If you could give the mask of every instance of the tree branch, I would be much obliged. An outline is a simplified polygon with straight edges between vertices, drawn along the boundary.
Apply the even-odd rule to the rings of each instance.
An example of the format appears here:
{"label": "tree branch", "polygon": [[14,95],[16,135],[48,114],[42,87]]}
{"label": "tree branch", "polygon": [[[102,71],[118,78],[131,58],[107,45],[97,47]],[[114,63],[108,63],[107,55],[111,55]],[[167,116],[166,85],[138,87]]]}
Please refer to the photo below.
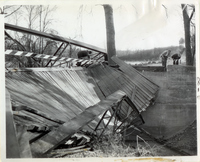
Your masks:
{"label": "tree branch", "polygon": [[15,39],[13,39],[5,30],[5,35],[9,38],[14,42],[19,45],[22,49],[22,50],[26,51],[26,48],[19,42]]}
{"label": "tree branch", "polygon": [[165,8],[166,16],[168,19],[167,7],[166,8],[163,4],[161,5]]}
{"label": "tree branch", "polygon": [[189,19],[189,23],[190,22],[194,14],[195,10],[195,9],[194,7],[191,15]]}
{"label": "tree branch", "polygon": [[18,8],[8,15],[4,16],[7,17],[11,15],[15,12],[19,10],[22,6],[22,5],[18,7]]}

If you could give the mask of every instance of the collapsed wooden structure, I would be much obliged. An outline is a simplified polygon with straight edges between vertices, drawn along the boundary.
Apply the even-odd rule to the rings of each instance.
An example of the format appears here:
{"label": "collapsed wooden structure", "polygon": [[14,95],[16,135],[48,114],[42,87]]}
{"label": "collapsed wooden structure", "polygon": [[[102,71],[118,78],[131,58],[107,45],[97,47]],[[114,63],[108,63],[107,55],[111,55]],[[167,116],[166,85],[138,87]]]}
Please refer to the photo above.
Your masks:
{"label": "collapsed wooden structure", "polygon": [[[6,24],[5,28],[11,30],[18,31],[59,40],[64,43],[70,43],[92,50],[97,51],[99,55],[94,56],[92,60],[81,60],[73,58],[67,58],[59,56],[50,56],[41,54],[37,54],[24,51],[6,50],[4,54],[8,55],[39,58],[44,59],[48,59],[49,66],[36,68],[10,69],[6,68],[6,132],[7,158],[34,157],[48,157],[52,156],[51,152],[58,148],[63,144],[70,143],[70,139],[75,136],[76,133],[80,133],[89,137],[98,139],[109,131],[116,133],[121,132],[131,125],[139,126],[144,122],[140,113],[146,110],[155,100],[159,87],[146,77],[133,68],[116,57],[111,58],[119,66],[113,67],[108,66],[102,58],[106,53],[102,50],[96,47],[72,40],[27,29]],[[72,63],[70,67],[54,67],[56,61]],[[84,142],[82,141],[76,146],[80,146],[80,143],[84,144],[89,141]],[[81,66],[76,66],[79,61]]]}

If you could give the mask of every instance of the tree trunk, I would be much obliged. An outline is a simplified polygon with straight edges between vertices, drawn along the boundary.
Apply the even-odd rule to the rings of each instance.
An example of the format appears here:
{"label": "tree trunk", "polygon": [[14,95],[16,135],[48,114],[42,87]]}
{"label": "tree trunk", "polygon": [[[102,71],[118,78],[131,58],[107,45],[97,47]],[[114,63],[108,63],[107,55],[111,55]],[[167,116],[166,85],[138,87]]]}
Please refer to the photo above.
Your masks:
{"label": "tree trunk", "polygon": [[114,27],[113,14],[113,10],[111,6],[109,5],[103,5],[105,13],[106,27],[107,43],[107,48],[108,60],[108,64],[111,66],[116,66],[116,65],[112,59],[111,58],[111,57],[116,55],[115,40],[115,31]]}
{"label": "tree trunk", "polygon": [[190,41],[190,21],[189,16],[187,12],[187,5],[185,8],[185,4],[181,4],[181,6],[183,10],[183,16],[184,26],[185,36],[185,40],[186,56],[186,65],[193,65],[193,58],[191,50]]}

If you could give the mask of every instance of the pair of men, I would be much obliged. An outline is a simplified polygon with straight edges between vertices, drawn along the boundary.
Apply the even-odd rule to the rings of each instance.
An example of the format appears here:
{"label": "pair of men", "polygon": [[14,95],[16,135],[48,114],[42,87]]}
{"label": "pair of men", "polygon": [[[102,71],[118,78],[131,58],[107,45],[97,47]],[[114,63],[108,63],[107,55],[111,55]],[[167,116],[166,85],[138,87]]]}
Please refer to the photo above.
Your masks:
{"label": "pair of men", "polygon": [[[170,55],[171,51],[172,50],[166,50],[162,53],[161,54],[160,56],[162,60],[162,66],[166,68],[167,60]],[[178,65],[179,63],[179,59],[181,58],[181,54],[177,53],[174,54],[170,57],[173,59],[173,63],[174,65]]]}

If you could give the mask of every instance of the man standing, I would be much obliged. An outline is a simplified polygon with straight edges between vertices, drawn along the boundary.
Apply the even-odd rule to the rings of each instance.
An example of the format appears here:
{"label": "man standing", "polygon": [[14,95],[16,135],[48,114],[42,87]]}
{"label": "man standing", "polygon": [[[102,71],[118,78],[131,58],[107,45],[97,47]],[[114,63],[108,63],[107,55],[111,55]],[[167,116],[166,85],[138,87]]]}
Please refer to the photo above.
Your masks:
{"label": "man standing", "polygon": [[162,61],[162,65],[165,69],[167,65],[167,60],[171,52],[171,50],[165,50],[165,51],[160,54],[160,56]]}

